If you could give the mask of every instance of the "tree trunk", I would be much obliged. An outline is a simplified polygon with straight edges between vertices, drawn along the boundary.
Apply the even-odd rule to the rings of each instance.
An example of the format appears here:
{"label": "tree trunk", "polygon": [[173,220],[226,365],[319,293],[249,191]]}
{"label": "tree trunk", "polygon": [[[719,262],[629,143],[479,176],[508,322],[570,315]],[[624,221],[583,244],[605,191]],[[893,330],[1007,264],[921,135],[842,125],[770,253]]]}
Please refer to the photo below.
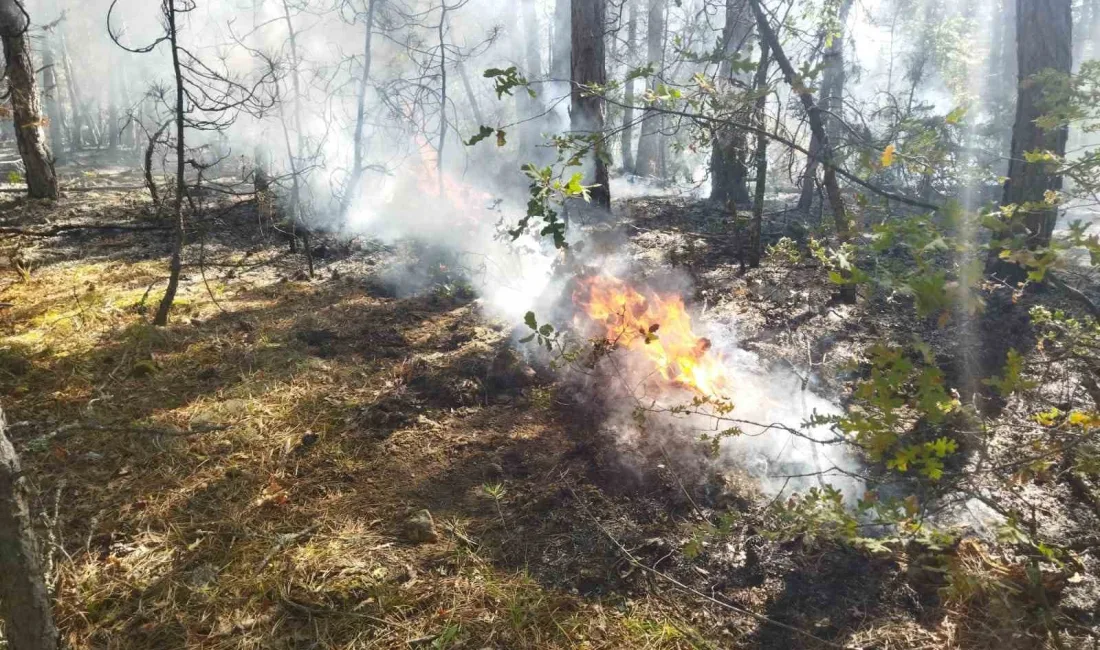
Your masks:
{"label": "tree trunk", "polygon": [[448,95],[448,84],[445,33],[446,28],[448,7],[445,2],[441,6],[441,16],[437,31],[440,60],[440,98],[438,144],[436,150],[436,166],[438,190],[438,196],[443,199],[445,192],[444,154],[447,135],[448,123],[446,114]]}
{"label": "tree trunk", "polygon": [[82,97],[76,80],[63,31],[59,30],[60,54],[70,102],[72,115],[70,142],[70,151],[75,152],[83,147],[83,127],[87,121]]}
{"label": "tree trunk", "polygon": [[1073,51],[1073,68],[1076,72],[1084,58],[1085,48],[1089,41],[1089,32],[1092,27],[1092,16],[1091,14],[1094,9],[1093,4],[1088,0],[1081,4],[1080,16],[1074,22]]}
{"label": "tree trunk", "polygon": [[11,650],[56,650],[59,646],[59,636],[53,620],[51,601],[45,583],[26,495],[27,488],[18,457],[4,430],[3,417],[0,413],[0,614],[5,624],[5,638]]}
{"label": "tree trunk", "polygon": [[[524,40],[525,77],[529,80],[542,78],[542,66],[540,50],[540,31],[537,13],[537,0],[521,0],[520,7],[522,15]],[[543,112],[543,107],[539,98],[532,98],[528,93],[521,90],[516,96],[520,119],[529,120],[519,126],[521,150],[529,155],[535,155],[540,136],[540,121],[532,119]],[[479,116],[478,124],[485,124]]]}
{"label": "tree trunk", "polygon": [[[820,100],[825,111],[825,129],[835,147],[841,134],[839,125],[843,112],[843,96],[845,83],[844,37],[848,15],[855,0],[844,0],[838,11],[838,32],[824,52],[822,80],[820,91]],[[798,210],[806,214],[810,212],[816,191],[816,180],[818,167],[820,143],[815,137],[811,136],[810,153],[807,162],[807,166],[801,182],[801,191]]]}
{"label": "tree trunk", "polygon": [[586,165],[592,165],[590,172],[593,176],[585,184],[595,185],[591,191],[593,201],[596,205],[609,210],[611,201],[608,170],[606,162],[607,153],[604,141],[604,100],[599,95],[584,92],[582,86],[590,84],[605,85],[607,81],[604,40],[606,0],[572,0],[572,59],[571,128],[574,132],[596,135],[594,149]]}
{"label": "tree trunk", "polygon": [[357,94],[357,108],[353,147],[353,164],[340,206],[340,217],[341,223],[345,223],[352,203],[358,196],[360,186],[365,169],[364,135],[366,116],[366,100],[372,61],[372,54],[371,47],[375,13],[378,6],[384,0],[371,0],[368,7],[366,19],[364,41],[364,59],[362,72],[358,83]]}
{"label": "tree trunk", "polygon": [[121,126],[119,106],[120,94],[120,83],[121,67],[116,60],[109,71],[108,92],[108,102],[107,129],[108,150],[112,152],[117,151],[120,141],[120,130]]}
{"label": "tree trunk", "polygon": [[[305,172],[301,166],[304,159],[305,136],[302,124],[302,93],[300,73],[301,64],[297,40],[297,34],[291,17],[289,0],[282,0],[283,18],[287,29],[290,59],[292,88],[294,95],[292,105],[294,113],[293,120],[296,141],[292,150],[290,138],[285,118],[284,104],[280,102],[280,114],[291,172],[291,191],[290,204],[291,214],[290,251],[296,252],[299,225],[302,219],[302,211],[301,186]],[[313,278],[313,266],[308,242],[305,242],[305,254],[309,263],[310,277]]]}
{"label": "tree trunk", "polygon": [[20,155],[24,165],[29,197],[53,199],[58,198],[58,187],[53,160],[42,129],[42,117],[35,71],[31,56],[28,37],[29,19],[15,0],[0,0],[0,33],[6,65],[6,73],[13,116],[13,125]]}
{"label": "tree trunk", "polygon": [[540,51],[539,24],[537,13],[537,0],[522,0],[521,7],[526,44],[526,62],[528,79],[542,77],[542,67]]}
{"label": "tree trunk", "polygon": [[184,243],[184,229],[183,202],[186,191],[185,166],[185,113],[183,76],[179,55],[177,23],[177,12],[173,3],[167,1],[165,12],[168,24],[167,28],[172,58],[176,95],[175,115],[176,129],[176,153],[177,161],[175,194],[173,207],[174,235],[173,248],[171,256],[169,282],[154,319],[154,326],[166,326],[171,308],[178,288],[182,267],[182,251]]}
{"label": "tree trunk", "polygon": [[[743,130],[720,126],[715,132],[711,152],[710,169],[712,185],[711,199],[725,205],[730,202],[744,204],[750,201],[747,185],[747,168],[745,163],[747,144],[747,136]],[[717,86],[721,92],[730,95],[735,91],[734,79],[744,82],[743,75],[734,75],[730,59],[744,47],[753,29],[753,18],[747,9],[746,0],[726,0],[725,11],[725,23],[722,36],[725,59],[720,66]],[[740,121],[746,117],[746,110],[740,110],[735,118]]]}
{"label": "tree trunk", "polygon": [[[623,170],[628,173],[635,173],[635,166],[633,144],[634,100],[635,102],[634,84],[636,80],[629,79],[625,82],[624,93],[624,105],[623,126],[621,136],[621,157]],[[631,72],[635,60],[633,54],[636,46],[637,32],[637,0],[625,0],[628,5],[629,14],[627,26],[627,35],[625,59],[627,64],[627,74]]]}
{"label": "tree trunk", "polygon": [[63,120],[62,108],[59,101],[59,91],[54,57],[52,49],[48,43],[43,47],[43,86],[42,91],[48,122],[49,146],[56,162],[60,161],[63,144]]}
{"label": "tree trunk", "polygon": [[555,7],[551,46],[551,76],[555,81],[564,82],[571,79],[571,0],[556,0]]}
{"label": "tree trunk", "polygon": [[[1044,114],[1045,88],[1030,77],[1046,69],[1070,74],[1072,63],[1072,0],[1017,0],[1017,41],[1019,86],[1009,168],[1002,204],[1019,206],[1010,225],[1010,236],[1017,238],[1017,243],[1033,249],[1049,246],[1058,214],[1057,207],[1043,204],[1047,191],[1059,191],[1062,187],[1062,175],[1051,172],[1048,163],[1027,161],[1025,157],[1028,152],[1047,151],[1064,157],[1069,128],[1042,129],[1035,121]],[[1026,278],[1026,270],[1015,264],[1000,259],[1001,246],[993,246],[985,270],[1010,281],[1019,282]]]}
{"label": "tree trunk", "polygon": [[766,131],[765,112],[767,101],[767,79],[770,60],[770,46],[761,38],[761,56],[754,82],[754,88],[757,94],[755,102],[755,122],[761,132],[757,134],[755,153],[756,170],[755,189],[749,233],[749,249],[748,262],[750,267],[755,268],[760,265],[762,250],[761,237],[768,164],[767,158],[768,138],[762,134]]}
{"label": "tree trunk", "polygon": [[[662,130],[663,120],[660,113],[647,107],[640,128],[641,132],[635,164],[636,172],[641,175],[658,175],[660,170],[660,134]],[[654,67],[655,73],[648,78],[648,86],[650,90],[656,90],[664,61],[665,18],[666,0],[650,0],[649,5],[647,31],[647,62]]]}
{"label": "tree trunk", "polygon": [[[787,83],[798,95],[807,115],[813,135],[818,138],[820,145],[820,159],[824,169],[823,178],[827,196],[832,211],[838,238],[841,243],[847,243],[851,237],[851,229],[835,171],[835,161],[831,144],[825,129],[821,114],[811,94],[798,83],[797,75],[781,44],[760,5],[760,0],[749,0],[763,41],[770,47]],[[856,296],[855,286],[851,284],[842,284],[840,299],[848,303],[854,303]],[[841,271],[843,278],[848,274]]]}

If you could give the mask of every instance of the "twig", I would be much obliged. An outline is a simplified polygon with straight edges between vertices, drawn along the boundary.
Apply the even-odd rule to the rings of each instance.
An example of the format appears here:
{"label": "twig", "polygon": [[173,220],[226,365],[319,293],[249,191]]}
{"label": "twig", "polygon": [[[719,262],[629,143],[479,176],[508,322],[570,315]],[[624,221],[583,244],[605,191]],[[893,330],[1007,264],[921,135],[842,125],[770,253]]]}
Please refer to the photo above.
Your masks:
{"label": "twig", "polygon": [[1100,319],[1100,307],[1085,294],[1078,289],[1070,285],[1055,275],[1048,272],[1047,276],[1050,280],[1052,284],[1063,291],[1083,305],[1091,314],[1095,318]]}
{"label": "twig", "polygon": [[42,230],[38,230],[31,228],[9,227],[0,227],[0,234],[11,234],[34,237],[51,237],[66,232],[82,230],[139,232],[171,230],[166,226],[148,226],[113,224],[106,225],[64,225],[56,226]]}
{"label": "twig", "polygon": [[676,579],[641,562],[615,538],[591,512],[584,501],[576,493],[571,486],[567,486],[570,492],[580,505],[586,514],[608,539],[620,552],[629,563],[645,572],[661,579],[680,589],[706,601],[724,608],[750,617],[756,620],[794,633],[822,644],[828,647],[846,650],[845,646],[825,640],[797,627],[778,621],[769,617],[715,598],[686,585]]}
{"label": "twig", "polygon": [[320,527],[320,524],[314,524],[296,533],[288,534],[279,536],[278,540],[275,546],[264,558],[257,570],[263,570],[272,560],[277,554],[289,546],[311,535]]}
{"label": "twig", "polygon": [[[148,189],[144,186],[136,185],[134,186],[114,186],[92,187],[62,187],[58,190],[63,193],[69,192],[76,193],[84,192],[133,191]],[[26,188],[0,188],[0,193],[26,193]]]}
{"label": "twig", "polygon": [[185,437],[229,429],[227,425],[213,425],[193,428],[188,430],[172,428],[163,428],[120,425],[104,425],[93,423],[74,422],[60,427],[46,437],[48,438],[65,439],[71,436],[77,431],[111,431],[166,436],[176,436]]}

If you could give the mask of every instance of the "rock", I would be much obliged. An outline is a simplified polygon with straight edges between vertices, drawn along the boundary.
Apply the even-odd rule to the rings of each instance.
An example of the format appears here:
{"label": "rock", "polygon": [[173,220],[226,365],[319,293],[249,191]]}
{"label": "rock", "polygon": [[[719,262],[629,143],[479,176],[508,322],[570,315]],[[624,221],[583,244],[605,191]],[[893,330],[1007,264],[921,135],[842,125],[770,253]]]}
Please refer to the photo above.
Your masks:
{"label": "rock", "polygon": [[484,472],[486,479],[494,480],[502,478],[504,475],[504,468],[499,464],[494,462],[487,465]]}
{"label": "rock", "polygon": [[402,527],[402,535],[405,540],[415,544],[436,542],[438,539],[438,534],[435,529],[434,522],[430,513],[426,508],[413,514],[406,519]]}

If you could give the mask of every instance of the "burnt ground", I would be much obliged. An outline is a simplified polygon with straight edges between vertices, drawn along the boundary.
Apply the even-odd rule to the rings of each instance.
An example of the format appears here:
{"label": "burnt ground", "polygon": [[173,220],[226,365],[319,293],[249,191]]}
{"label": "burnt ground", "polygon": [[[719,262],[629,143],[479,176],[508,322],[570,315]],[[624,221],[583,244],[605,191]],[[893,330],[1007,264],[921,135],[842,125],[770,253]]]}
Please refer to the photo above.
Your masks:
{"label": "burnt ground", "polygon": [[[315,278],[246,199],[219,205],[191,229],[184,283],[169,328],[148,325],[166,271],[167,233],[155,230],[69,230],[50,237],[11,235],[3,242],[0,389],[11,435],[32,477],[63,635],[73,648],[815,648],[1042,647],[1042,638],[997,619],[989,601],[944,602],[942,576],[924,568],[918,552],[887,558],[831,542],[773,539],[763,534],[765,501],[745,477],[715,474],[684,483],[694,469],[627,453],[600,428],[597,405],[578,403],[545,368],[530,368],[509,341],[514,324],[492,319],[460,282],[430,277],[414,294],[397,293],[384,277],[394,266],[431,267],[430,252],[413,245],[317,236]],[[769,261],[746,273],[732,259],[713,210],[678,199],[637,199],[618,206],[635,258],[653,268],[677,268],[689,274],[710,318],[736,320],[742,345],[771,363],[814,373],[821,393],[840,400],[870,344],[926,333],[945,359],[960,358],[954,331],[918,321],[904,304],[877,296],[854,307],[834,305],[820,267]],[[8,197],[0,207],[5,225],[41,232],[56,225],[159,226],[144,192],[69,192],[55,205]],[[1096,623],[1097,566],[1094,545],[1079,552],[1082,573],[1059,593],[1077,644]],[[1096,531],[1097,517],[1067,485],[1043,485],[1044,518],[1069,543]],[[974,540],[954,554],[1007,584],[999,550]],[[1012,424],[1027,417],[1010,403],[996,422],[1004,450],[1019,442]],[[727,531],[705,536],[690,560],[684,550],[705,522],[731,512]],[[410,530],[410,515],[428,509],[435,528]],[[134,182],[124,175],[99,177],[104,184]]]}

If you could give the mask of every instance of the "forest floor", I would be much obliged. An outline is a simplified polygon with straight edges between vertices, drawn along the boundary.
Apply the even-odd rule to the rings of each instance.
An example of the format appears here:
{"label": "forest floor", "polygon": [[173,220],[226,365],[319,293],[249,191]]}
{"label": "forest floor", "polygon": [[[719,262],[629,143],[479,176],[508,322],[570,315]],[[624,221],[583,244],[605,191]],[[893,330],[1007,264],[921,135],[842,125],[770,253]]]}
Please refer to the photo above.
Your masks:
{"label": "forest floor", "polygon": [[[33,483],[61,630],[71,648],[816,648],[1036,647],[1035,637],[990,627],[989,604],[945,604],[917,558],[886,559],[836,543],[775,542],[758,533],[766,500],[736,472],[685,486],[678,466],[629,464],[586,409],[561,396],[554,374],[527,365],[512,344],[513,323],[496,320],[461,286],[430,283],[414,295],[397,294],[384,278],[386,268],[432,263],[427,250],[408,242],[386,245],[364,239],[315,241],[318,273],[310,280],[301,258],[259,221],[251,202],[228,203],[189,246],[182,287],[169,328],[149,325],[166,276],[167,231],[72,228],[46,236],[7,233],[0,301],[0,391],[10,431]],[[841,396],[843,369],[877,341],[906,339],[918,330],[932,338],[952,336],[881,300],[827,307],[832,292],[819,268],[768,262],[744,274],[707,232],[720,227],[706,207],[685,200],[639,198],[617,206],[637,258],[686,270],[697,284],[691,303],[708,305],[710,317],[736,319],[742,344],[772,364],[814,368],[824,393]],[[43,234],[55,226],[122,224],[132,228],[156,227],[146,192],[67,192],[55,206],[9,196],[0,200],[3,225]],[[1081,628],[1097,625],[1098,564],[1094,546],[1080,557],[1087,570],[1062,592],[1063,609]],[[1068,540],[1096,532],[1097,515],[1066,486],[1054,485],[1044,503]],[[689,561],[682,551],[706,517],[725,509],[738,513],[731,530]],[[102,173],[67,181],[131,185],[132,177]],[[996,568],[998,552],[974,543],[970,560]],[[1001,421],[1011,448],[1012,408]]]}

